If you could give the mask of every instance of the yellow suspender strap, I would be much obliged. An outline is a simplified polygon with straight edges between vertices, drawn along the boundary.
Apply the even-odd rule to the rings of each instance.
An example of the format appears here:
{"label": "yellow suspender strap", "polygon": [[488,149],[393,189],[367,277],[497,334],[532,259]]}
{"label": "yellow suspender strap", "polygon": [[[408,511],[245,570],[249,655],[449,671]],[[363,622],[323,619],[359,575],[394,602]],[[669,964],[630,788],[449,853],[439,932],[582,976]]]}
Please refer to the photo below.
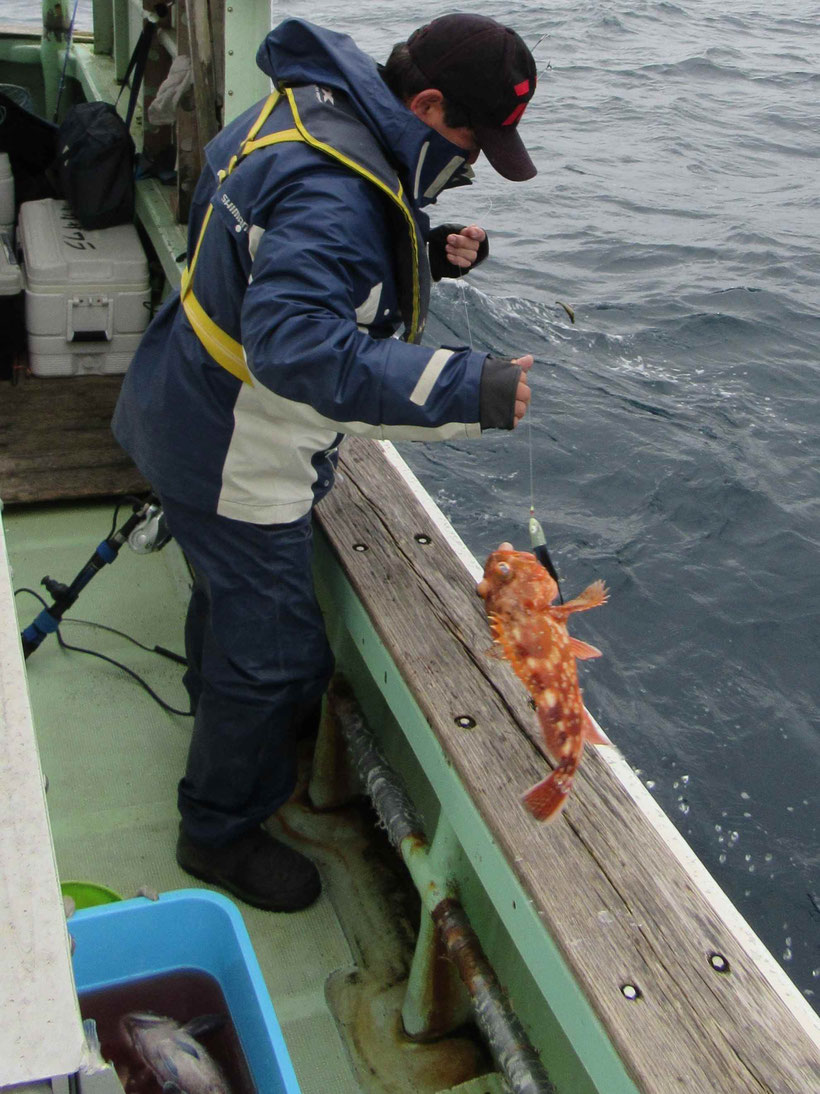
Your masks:
{"label": "yellow suspender strap", "polygon": [[[192,291],[193,277],[204,235],[213,211],[213,205],[209,204],[204,216],[193,258],[182,274],[180,290],[180,301],[195,334],[202,345],[211,357],[230,373],[248,385],[253,383],[241,344],[220,328],[206,312]],[[294,129],[274,134],[259,140],[254,139],[281,96],[278,91],[270,95],[239,150],[231,159],[227,168],[218,173],[219,184],[223,182],[245,156],[257,148],[285,141],[302,140],[301,135]]]}
{"label": "yellow suspender strap", "polygon": [[390,198],[399,208],[407,224],[413,252],[413,298],[411,320],[407,336],[408,340],[412,341],[417,336],[420,318],[419,251],[414,219],[404,199],[404,193],[399,179],[397,192],[393,190],[384,181],[355,161],[345,156],[331,146],[315,138],[305,127],[299,115],[292,89],[285,87],[284,92],[289,102],[294,122],[299,132],[299,139],[343,163],[361,176],[365,177]]}
{"label": "yellow suspender strap", "polygon": [[[302,124],[291,88],[284,88],[296,127],[255,140],[257,134],[281,97],[281,92],[275,91],[268,98],[239,150],[231,159],[226,169],[218,171],[218,179],[220,184],[229,176],[241,160],[252,151],[278,143],[300,141],[307,143],[343,163],[374,184],[398,206],[407,222],[413,250],[413,300],[409,339],[416,338],[420,316],[419,259],[416,231],[412,215],[405,202],[400,181],[397,191],[393,191],[385,182],[329,145],[314,138]],[[182,274],[180,296],[182,306],[196,336],[210,356],[231,374],[248,384],[253,383],[241,344],[218,326],[197,300],[192,290],[193,277],[204,235],[214,207],[210,203],[204,216],[193,258]]]}
{"label": "yellow suspender strap", "polygon": [[[196,336],[208,354],[219,364],[234,376],[248,384],[252,384],[252,379],[246,363],[242,346],[214,322],[193,294],[191,287],[193,265],[182,273],[180,299],[182,306]],[[211,210],[210,206],[203,221],[203,228],[207,223]]]}

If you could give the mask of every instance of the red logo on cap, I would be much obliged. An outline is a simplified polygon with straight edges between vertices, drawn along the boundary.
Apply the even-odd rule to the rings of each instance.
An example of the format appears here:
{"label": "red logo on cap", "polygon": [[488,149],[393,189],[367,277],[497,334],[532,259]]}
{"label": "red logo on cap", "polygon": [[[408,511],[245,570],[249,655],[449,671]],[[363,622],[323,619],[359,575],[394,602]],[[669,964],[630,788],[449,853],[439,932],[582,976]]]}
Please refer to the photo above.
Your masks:
{"label": "red logo on cap", "polygon": [[[526,101],[516,106],[509,116],[502,122],[502,126],[507,126],[516,124],[519,120],[527,106]],[[527,79],[512,88],[519,98],[529,93],[530,87],[530,81]]]}

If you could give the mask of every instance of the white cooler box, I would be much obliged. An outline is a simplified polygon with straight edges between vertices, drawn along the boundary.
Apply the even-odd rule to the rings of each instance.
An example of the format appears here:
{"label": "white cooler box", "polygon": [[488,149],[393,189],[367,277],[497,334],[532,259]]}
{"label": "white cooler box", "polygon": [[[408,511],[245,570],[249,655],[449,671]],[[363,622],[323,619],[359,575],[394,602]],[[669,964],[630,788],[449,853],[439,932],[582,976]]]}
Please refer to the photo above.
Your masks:
{"label": "white cooler box", "polygon": [[32,373],[39,376],[122,373],[126,371],[150,317],[150,292],[147,260],[134,225],[127,224],[99,230],[83,230],[68,205],[60,200],[47,199],[24,203],[20,209],[18,231],[26,276],[25,309],[29,363]]}

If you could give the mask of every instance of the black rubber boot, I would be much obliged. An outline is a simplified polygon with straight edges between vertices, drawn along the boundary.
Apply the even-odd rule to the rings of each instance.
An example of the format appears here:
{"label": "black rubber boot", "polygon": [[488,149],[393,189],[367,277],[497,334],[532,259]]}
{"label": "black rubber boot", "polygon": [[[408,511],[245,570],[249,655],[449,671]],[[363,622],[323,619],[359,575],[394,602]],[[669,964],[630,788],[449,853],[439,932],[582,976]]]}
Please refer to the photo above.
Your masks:
{"label": "black rubber boot", "polygon": [[264,910],[288,912],[304,909],[315,901],[322,889],[318,869],[308,858],[271,836],[260,827],[221,847],[202,845],[191,840],[180,825],[176,854],[177,862],[183,870],[200,880],[223,888],[244,902]]}

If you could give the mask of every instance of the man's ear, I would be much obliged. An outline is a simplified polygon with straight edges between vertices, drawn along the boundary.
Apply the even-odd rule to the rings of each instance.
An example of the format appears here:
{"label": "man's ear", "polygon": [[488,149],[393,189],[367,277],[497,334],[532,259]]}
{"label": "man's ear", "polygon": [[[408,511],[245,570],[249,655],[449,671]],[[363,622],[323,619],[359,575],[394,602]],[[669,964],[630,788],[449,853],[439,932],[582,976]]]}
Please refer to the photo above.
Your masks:
{"label": "man's ear", "polygon": [[417,93],[407,100],[405,105],[421,120],[428,124],[430,116],[442,108],[445,96],[437,89],[429,88]]}

